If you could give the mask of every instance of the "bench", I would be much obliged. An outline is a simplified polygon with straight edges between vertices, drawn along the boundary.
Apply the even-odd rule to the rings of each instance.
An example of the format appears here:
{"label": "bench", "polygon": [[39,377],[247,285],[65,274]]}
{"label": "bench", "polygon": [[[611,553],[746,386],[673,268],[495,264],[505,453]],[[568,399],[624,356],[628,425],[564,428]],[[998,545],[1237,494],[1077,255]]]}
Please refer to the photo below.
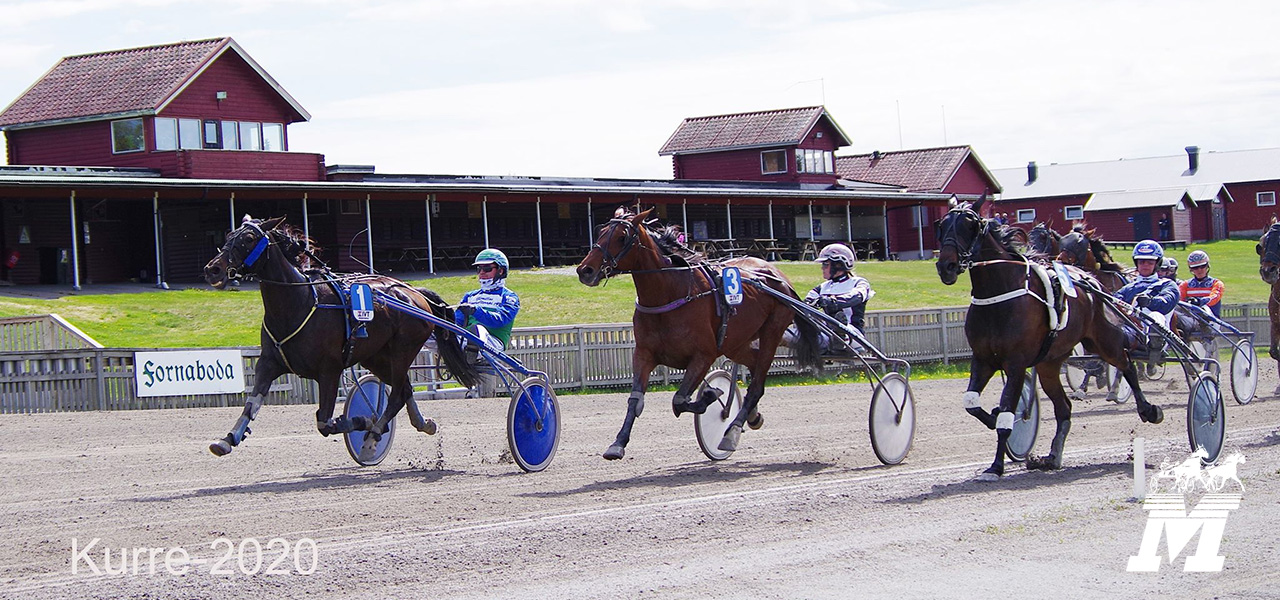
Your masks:
{"label": "bench", "polygon": [[[1185,250],[1188,242],[1185,240],[1165,240],[1159,242],[1163,248],[1172,248],[1181,250]],[[1130,249],[1138,243],[1137,241],[1120,241],[1106,240],[1105,243],[1107,246],[1119,249]]]}

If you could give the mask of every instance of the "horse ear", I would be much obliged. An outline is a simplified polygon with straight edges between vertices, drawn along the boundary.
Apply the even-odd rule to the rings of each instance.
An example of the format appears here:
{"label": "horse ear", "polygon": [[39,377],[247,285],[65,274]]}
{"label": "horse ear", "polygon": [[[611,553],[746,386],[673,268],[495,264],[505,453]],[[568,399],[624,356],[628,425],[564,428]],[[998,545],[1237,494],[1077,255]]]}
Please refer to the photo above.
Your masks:
{"label": "horse ear", "polygon": [[242,220],[242,225],[249,222],[253,221],[253,218],[247,213],[243,215]]}
{"label": "horse ear", "polygon": [[278,226],[285,220],[284,216],[268,219],[262,222],[261,226],[264,231],[269,230],[273,230]]}
{"label": "horse ear", "polygon": [[633,216],[632,221],[637,223],[641,223],[653,212],[653,208],[650,208]]}
{"label": "horse ear", "polygon": [[985,192],[979,199],[975,201],[972,207],[971,207],[974,212],[979,212],[980,208],[987,200],[987,196]]}

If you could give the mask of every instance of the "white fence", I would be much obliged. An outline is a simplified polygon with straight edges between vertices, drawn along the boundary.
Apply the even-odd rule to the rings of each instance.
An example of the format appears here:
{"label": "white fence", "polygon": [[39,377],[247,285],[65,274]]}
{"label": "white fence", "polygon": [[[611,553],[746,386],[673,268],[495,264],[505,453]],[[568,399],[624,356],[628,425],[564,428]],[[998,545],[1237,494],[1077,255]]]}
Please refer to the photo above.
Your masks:
{"label": "white fence", "polygon": [[[136,395],[132,353],[143,349],[107,349],[99,347],[58,348],[90,345],[72,334],[53,333],[39,328],[57,328],[58,320],[40,318],[41,325],[13,324],[14,330],[26,333],[8,333],[5,322],[0,322],[0,340],[15,340],[12,351],[0,352],[0,413],[24,413],[66,411],[233,406],[243,404],[243,394],[225,394],[140,398]],[[514,329],[509,354],[532,369],[545,371],[557,390],[630,386],[633,333],[629,323]],[[890,356],[918,363],[967,361],[970,353],[964,333],[965,307],[901,311],[869,311],[865,330],[870,342]],[[1257,332],[1255,343],[1261,348],[1269,345],[1269,324],[1265,304],[1224,306],[1223,317],[1241,330]],[[267,404],[314,404],[318,395],[316,383],[289,374],[273,384]],[[449,383],[437,381],[434,369],[420,368],[410,372],[415,385],[428,397]],[[258,348],[240,348],[246,373],[246,389],[253,386],[253,369],[260,352]],[[678,381],[682,373],[659,366],[651,378],[655,383]],[[796,372],[794,363],[781,348],[772,373]],[[416,364],[429,366],[434,357],[423,351]],[[27,349],[45,343],[52,344],[54,349]]]}

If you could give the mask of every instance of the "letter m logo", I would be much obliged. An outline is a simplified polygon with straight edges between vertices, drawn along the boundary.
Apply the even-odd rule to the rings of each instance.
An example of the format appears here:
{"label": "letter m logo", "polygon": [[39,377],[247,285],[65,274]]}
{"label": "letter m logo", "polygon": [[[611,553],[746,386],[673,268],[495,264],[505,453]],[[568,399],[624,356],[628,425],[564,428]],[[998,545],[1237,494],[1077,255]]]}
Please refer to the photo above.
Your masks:
{"label": "letter m logo", "polygon": [[1156,572],[1160,567],[1159,545],[1162,537],[1166,540],[1168,551],[1168,561],[1171,565],[1198,532],[1199,540],[1195,554],[1187,557],[1184,564],[1184,571],[1195,572],[1220,572],[1226,558],[1218,554],[1221,541],[1229,511],[1238,508],[1241,500],[1241,494],[1206,494],[1192,511],[1186,512],[1183,494],[1153,494],[1144,499],[1144,509],[1148,511],[1148,519],[1138,555],[1129,557],[1127,571]]}

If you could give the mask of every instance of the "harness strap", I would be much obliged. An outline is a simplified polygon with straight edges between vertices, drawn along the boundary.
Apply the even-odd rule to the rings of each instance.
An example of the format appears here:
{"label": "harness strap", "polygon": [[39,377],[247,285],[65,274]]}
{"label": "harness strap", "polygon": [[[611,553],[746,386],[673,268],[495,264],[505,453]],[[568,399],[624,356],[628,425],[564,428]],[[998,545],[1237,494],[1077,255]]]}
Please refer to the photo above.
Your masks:
{"label": "harness strap", "polygon": [[664,305],[655,307],[649,307],[640,304],[638,298],[635,303],[635,309],[641,313],[650,314],[659,314],[671,311],[697,299],[711,294],[714,290],[709,290],[693,295],[689,295]]}
{"label": "harness strap", "polygon": [[274,344],[278,354],[280,355],[290,373],[296,373],[289,362],[286,355],[283,350],[283,345],[298,334],[306,325],[319,308],[317,304],[314,304],[306,317],[302,322],[292,333],[278,341],[275,336],[267,326],[265,320],[263,321],[262,328],[267,334]]}

